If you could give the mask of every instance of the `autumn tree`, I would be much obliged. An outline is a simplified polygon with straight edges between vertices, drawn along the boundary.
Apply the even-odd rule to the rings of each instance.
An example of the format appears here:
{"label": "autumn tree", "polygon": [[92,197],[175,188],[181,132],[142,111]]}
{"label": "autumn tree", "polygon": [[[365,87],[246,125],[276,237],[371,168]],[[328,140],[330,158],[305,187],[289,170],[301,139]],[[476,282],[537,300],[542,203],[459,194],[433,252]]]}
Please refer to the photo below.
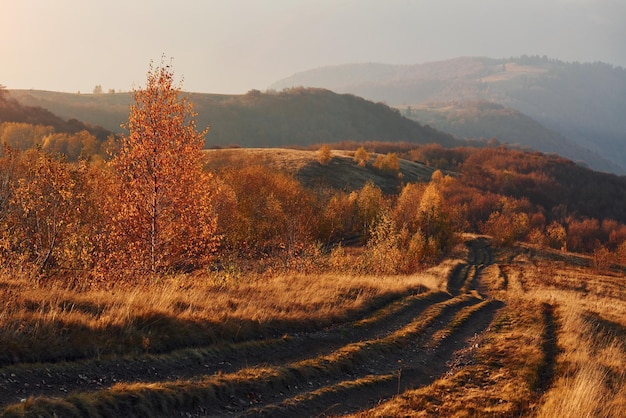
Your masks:
{"label": "autumn tree", "polygon": [[368,160],[369,161],[370,156],[363,146],[360,146],[355,152],[354,156],[354,160],[358,165],[360,167],[365,167]]}
{"label": "autumn tree", "polygon": [[23,153],[9,152],[3,159],[2,169],[2,213],[0,228],[2,235],[0,242],[0,259],[7,264],[19,263],[33,267],[36,273],[41,274],[54,267],[74,267],[67,256],[72,241],[75,236],[74,232],[80,225],[80,211],[76,210],[81,197],[77,187],[79,181],[78,172],[64,162],[41,150],[32,149]]}
{"label": "autumn tree", "polygon": [[174,76],[171,66],[162,64],[158,68],[150,67],[145,88],[134,90],[134,103],[131,107],[127,128],[130,134],[123,137],[120,151],[112,161],[119,185],[118,193],[111,205],[114,212],[111,231],[113,260],[125,261],[128,266],[153,273],[197,265],[207,261],[217,245],[215,234],[216,220],[211,203],[211,177],[203,168],[203,155],[204,137],[209,129],[199,132],[196,128],[196,114],[193,110],[193,104],[185,97],[181,97],[181,88],[174,84]]}
{"label": "autumn tree", "polygon": [[361,226],[359,233],[364,237],[369,238],[370,232],[374,230],[374,227],[379,217],[384,211],[388,209],[388,203],[383,194],[381,189],[369,181],[358,191],[351,193],[350,198],[356,205],[357,211],[355,219]]}
{"label": "autumn tree", "polygon": [[315,201],[310,192],[305,189],[300,182],[288,174],[261,166],[250,166],[240,169],[233,169],[225,171],[222,176],[233,192],[235,201],[231,211],[231,223],[227,228],[229,236],[224,239],[227,246],[252,256],[264,253],[283,251],[289,255],[295,254],[310,242],[313,232],[317,230],[317,213]]}
{"label": "autumn tree", "polygon": [[396,153],[389,153],[384,156],[378,155],[374,163],[374,167],[384,172],[389,173],[396,173],[400,170],[398,157]]}
{"label": "autumn tree", "polygon": [[[419,202],[418,209],[413,222],[406,225],[412,237],[410,245],[414,253],[419,255],[419,258],[426,260],[434,260],[444,253],[452,246],[454,239],[454,233],[450,224],[449,215],[443,197],[443,190],[447,182],[452,181],[449,177],[444,176],[442,172],[438,170],[432,173],[430,181],[421,194]],[[419,194],[415,190],[412,194]],[[407,188],[407,192],[411,191]]]}
{"label": "autumn tree", "polygon": [[332,155],[330,147],[328,145],[324,144],[325,145],[322,145],[318,151],[318,162],[322,165],[328,165],[332,159]]}

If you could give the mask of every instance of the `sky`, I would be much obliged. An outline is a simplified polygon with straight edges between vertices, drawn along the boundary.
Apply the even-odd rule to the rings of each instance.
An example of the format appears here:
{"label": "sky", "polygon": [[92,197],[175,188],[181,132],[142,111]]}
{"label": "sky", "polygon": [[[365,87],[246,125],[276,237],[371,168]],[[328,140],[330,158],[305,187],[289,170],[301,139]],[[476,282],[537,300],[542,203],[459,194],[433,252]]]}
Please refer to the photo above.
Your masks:
{"label": "sky", "polygon": [[329,65],[356,63],[418,64],[464,56],[503,58],[524,55],[543,55],[565,61],[593,62],[600,61],[626,68],[626,1],[620,0],[197,0],[0,0],[0,84],[10,89],[31,89],[91,93],[97,84],[105,90],[127,91],[144,85],[150,62],[171,64],[185,91],[229,94],[244,93],[252,89],[265,90],[274,82],[298,72]]}

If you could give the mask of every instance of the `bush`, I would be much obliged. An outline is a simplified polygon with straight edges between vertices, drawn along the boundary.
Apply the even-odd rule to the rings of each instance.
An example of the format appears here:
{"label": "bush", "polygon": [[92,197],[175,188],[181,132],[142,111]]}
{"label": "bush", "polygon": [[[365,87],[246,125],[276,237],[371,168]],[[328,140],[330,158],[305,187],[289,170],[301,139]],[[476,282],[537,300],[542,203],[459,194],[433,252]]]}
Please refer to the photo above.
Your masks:
{"label": "bush", "polygon": [[328,165],[332,159],[332,155],[330,147],[327,145],[322,145],[318,151],[318,162],[322,165]]}

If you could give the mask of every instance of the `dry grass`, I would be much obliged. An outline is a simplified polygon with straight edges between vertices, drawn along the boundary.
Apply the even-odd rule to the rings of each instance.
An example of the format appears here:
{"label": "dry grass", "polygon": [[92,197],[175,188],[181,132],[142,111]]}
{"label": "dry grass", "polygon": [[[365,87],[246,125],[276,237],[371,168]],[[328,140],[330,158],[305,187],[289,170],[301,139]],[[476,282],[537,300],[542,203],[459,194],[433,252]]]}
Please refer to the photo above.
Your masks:
{"label": "dry grass", "polygon": [[555,368],[557,372],[553,383],[544,395],[542,403],[537,413],[537,417],[622,417],[626,408],[626,292],[624,286],[624,277],[610,273],[601,274],[589,267],[553,260],[548,256],[536,260],[534,267],[518,272],[519,279],[527,291],[522,297],[531,300],[545,302],[557,305],[558,329],[558,352]]}
{"label": "dry grass", "polygon": [[[454,370],[431,384],[417,389],[407,391],[375,408],[355,414],[356,417],[389,417],[393,416],[420,417],[471,417],[494,416],[502,417],[523,415],[533,409],[534,387],[544,360],[540,346],[543,326],[539,308],[531,303],[519,301],[509,304],[499,312],[484,338],[474,344],[475,351],[471,365]],[[481,304],[471,307],[476,310]]]}
{"label": "dry grass", "polygon": [[397,277],[342,276],[330,274],[314,275],[282,275],[269,278],[256,278],[218,286],[211,276],[203,275],[170,277],[150,284],[125,289],[77,291],[52,284],[42,287],[34,286],[30,281],[0,278],[0,297],[5,302],[0,308],[0,346],[5,347],[0,354],[0,364],[62,360],[148,352],[163,352],[182,347],[212,344],[221,341],[229,342],[283,333],[293,329],[309,329],[347,320],[396,296],[437,286],[445,277],[435,278],[432,274]]}
{"label": "dry grass", "polygon": [[[624,277],[611,272],[601,274],[573,259],[563,261],[562,255],[555,259],[548,252],[511,254],[507,252],[499,257],[507,262],[486,267],[481,274],[481,290],[504,301],[505,305],[482,338],[474,345],[473,360],[427,386],[408,391],[377,407],[354,415],[361,417],[406,416],[424,417],[429,416],[472,417],[492,416],[505,417],[527,416],[546,417],[622,417],[626,408],[626,296],[624,292]],[[434,343],[438,334],[433,335]]]}
{"label": "dry grass", "polygon": [[426,350],[438,350],[483,309],[494,309],[495,315],[484,333],[475,336],[468,345],[454,355],[446,373],[355,416],[552,417],[621,417],[626,409],[626,298],[623,277],[610,272],[600,274],[591,267],[567,261],[562,256],[516,249],[497,253],[493,265],[472,267],[480,276],[479,289],[453,297],[445,292],[450,274],[462,263],[460,259],[449,260],[419,275],[379,277],[330,274],[239,277],[235,280],[218,280],[212,274],[170,277],[148,285],[122,289],[81,292],[51,284],[41,288],[17,279],[0,278],[0,296],[7,302],[0,309],[0,345],[7,348],[3,363],[34,361],[49,357],[51,361],[68,358],[164,351],[174,348],[277,336],[293,330],[314,329],[333,323],[351,321],[350,329],[359,332],[404,312],[416,303],[424,307],[419,316],[386,335],[354,341],[324,353],[286,363],[241,368],[224,374],[204,375],[188,380],[116,384],[108,390],[70,395],[64,399],[36,398],[7,408],[6,416],[21,416],[26,412],[45,416],[48,409],[70,416],[100,416],[174,410],[227,401],[229,396],[305,383],[311,378],[331,383],[306,390],[268,406],[266,413],[309,402],[322,402],[322,398],[336,399],[359,388],[373,388],[400,379],[392,372],[348,378],[372,355],[382,355],[418,342]]}
{"label": "dry grass", "polygon": [[559,377],[545,396],[545,400],[538,414],[539,417],[551,417],[557,415],[564,417],[616,417],[623,416],[625,406],[624,395],[626,391],[626,337],[623,326],[613,323],[616,330],[622,328],[617,332],[606,327],[602,322],[609,323],[601,315],[607,313],[605,309],[615,304],[601,305],[597,303],[592,304],[597,308],[602,306],[602,313],[595,312],[590,317],[590,312],[570,294],[564,295],[552,295],[553,299],[559,297],[562,303],[559,339],[561,351],[557,359]]}

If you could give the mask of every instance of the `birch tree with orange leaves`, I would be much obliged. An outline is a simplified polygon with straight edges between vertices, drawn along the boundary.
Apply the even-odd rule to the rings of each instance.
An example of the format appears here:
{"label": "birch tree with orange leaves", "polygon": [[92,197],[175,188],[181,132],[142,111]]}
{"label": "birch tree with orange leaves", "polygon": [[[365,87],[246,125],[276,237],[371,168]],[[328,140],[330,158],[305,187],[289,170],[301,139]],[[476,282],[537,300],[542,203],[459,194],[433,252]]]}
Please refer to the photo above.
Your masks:
{"label": "birch tree with orange leaves", "polygon": [[169,271],[198,266],[209,260],[217,245],[215,233],[217,221],[211,203],[212,183],[210,174],[203,170],[203,153],[204,137],[209,130],[197,131],[193,105],[187,97],[182,97],[180,87],[174,84],[174,75],[171,66],[162,64],[155,69],[151,63],[145,88],[135,89],[134,94],[135,103],[131,106],[127,128],[130,134],[123,137],[120,151],[111,162],[117,176],[118,190],[114,201],[110,202],[112,207],[111,244],[112,262],[121,262],[123,266],[150,273]]}

